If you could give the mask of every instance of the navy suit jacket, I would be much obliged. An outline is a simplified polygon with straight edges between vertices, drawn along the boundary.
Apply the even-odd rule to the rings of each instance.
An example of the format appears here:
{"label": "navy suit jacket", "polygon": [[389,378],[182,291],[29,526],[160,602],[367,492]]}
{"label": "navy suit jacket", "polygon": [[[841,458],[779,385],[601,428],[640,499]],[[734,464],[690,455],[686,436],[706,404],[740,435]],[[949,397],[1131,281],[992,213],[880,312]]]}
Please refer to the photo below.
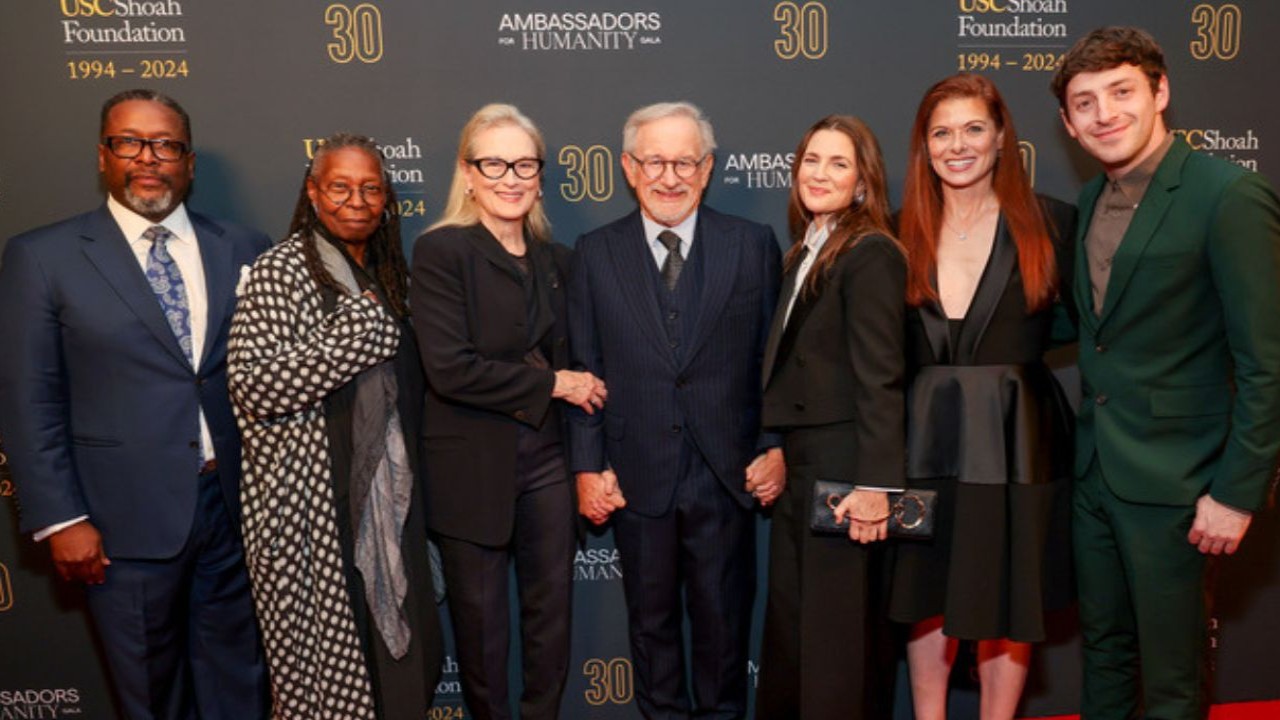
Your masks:
{"label": "navy suit jacket", "polygon": [[590,416],[577,409],[570,412],[570,460],[574,473],[614,468],[630,510],[654,517],[669,510],[681,469],[681,447],[687,434],[718,479],[744,509],[754,501],[744,489],[746,466],[763,447],[779,444],[776,439],[760,436],[762,358],[778,291],[781,256],[775,237],[770,227],[722,214],[702,205],[698,212],[694,243],[701,246],[704,279],[696,318],[690,320],[687,346],[679,356],[670,347],[651,280],[646,275],[657,267],[645,238],[639,211],[578,238],[569,289],[570,342],[574,365],[605,380],[609,395],[603,411]]}
{"label": "navy suit jacket", "polygon": [[7,348],[0,355],[0,428],[16,482],[24,533],[86,515],[100,532],[108,558],[159,559],[175,556],[187,541],[196,506],[199,457],[198,408],[203,410],[211,433],[224,492],[233,519],[239,517],[238,491],[240,447],[226,385],[226,341],[239,271],[270,244],[264,234],[189,213],[200,250],[208,297],[207,329],[199,369],[193,370],[164,318],[161,308],[129,244],[105,205],[96,210],[14,237],[8,242],[0,269],[0,334]]}

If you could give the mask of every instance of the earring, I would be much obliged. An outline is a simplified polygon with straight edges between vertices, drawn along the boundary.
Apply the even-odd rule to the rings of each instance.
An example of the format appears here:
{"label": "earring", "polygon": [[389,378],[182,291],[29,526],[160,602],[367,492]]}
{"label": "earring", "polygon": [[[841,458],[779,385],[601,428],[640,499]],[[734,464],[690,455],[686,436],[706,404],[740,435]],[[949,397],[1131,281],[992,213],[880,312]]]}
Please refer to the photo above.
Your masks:
{"label": "earring", "polygon": [[472,196],[474,190],[470,187],[466,187],[464,194],[468,197]]}
{"label": "earring", "polygon": [[537,196],[540,200],[543,196],[543,191],[540,187],[537,193]]}
{"label": "earring", "polygon": [[854,198],[855,205],[861,205],[865,201],[866,195],[864,187],[859,187],[856,194]]}

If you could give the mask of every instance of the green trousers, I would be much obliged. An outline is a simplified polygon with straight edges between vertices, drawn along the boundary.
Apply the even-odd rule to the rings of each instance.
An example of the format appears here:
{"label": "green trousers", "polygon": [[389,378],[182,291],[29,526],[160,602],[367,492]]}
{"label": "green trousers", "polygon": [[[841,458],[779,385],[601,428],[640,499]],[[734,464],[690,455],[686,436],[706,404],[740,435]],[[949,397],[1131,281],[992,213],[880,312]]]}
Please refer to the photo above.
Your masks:
{"label": "green trousers", "polygon": [[1084,662],[1081,720],[1124,720],[1139,717],[1167,720],[1200,720],[1207,715],[1207,622],[1205,584],[1206,559],[1187,539],[1196,508],[1132,503],[1112,494],[1096,458],[1085,475],[1074,486],[1073,529]]}

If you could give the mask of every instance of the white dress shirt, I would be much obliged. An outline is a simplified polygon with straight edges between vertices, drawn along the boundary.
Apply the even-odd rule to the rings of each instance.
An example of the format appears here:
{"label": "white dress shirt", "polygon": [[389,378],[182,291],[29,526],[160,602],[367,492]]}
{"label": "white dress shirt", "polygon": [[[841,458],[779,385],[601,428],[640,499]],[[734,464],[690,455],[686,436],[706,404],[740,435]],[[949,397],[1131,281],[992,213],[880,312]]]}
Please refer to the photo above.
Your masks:
{"label": "white dress shirt", "polygon": [[830,235],[830,231],[826,224],[820,226],[811,222],[807,229],[803,243],[808,250],[797,271],[792,293],[785,310],[783,326],[785,328],[790,318],[796,300],[817,257]]}
{"label": "white dress shirt", "polygon": [[[179,204],[167,217],[157,223],[144,218],[123,205],[112,196],[108,196],[107,207],[128,242],[144,273],[152,241],[141,236],[153,225],[162,225],[173,235],[165,245],[182,276],[187,297],[193,353],[193,370],[199,367],[204,341],[207,331],[208,305],[204,270],[194,229],[183,204]],[[199,410],[199,428],[203,457],[208,461],[216,457],[204,412]],[[85,515],[41,529],[33,534],[33,539],[38,542],[59,531],[89,518]]]}

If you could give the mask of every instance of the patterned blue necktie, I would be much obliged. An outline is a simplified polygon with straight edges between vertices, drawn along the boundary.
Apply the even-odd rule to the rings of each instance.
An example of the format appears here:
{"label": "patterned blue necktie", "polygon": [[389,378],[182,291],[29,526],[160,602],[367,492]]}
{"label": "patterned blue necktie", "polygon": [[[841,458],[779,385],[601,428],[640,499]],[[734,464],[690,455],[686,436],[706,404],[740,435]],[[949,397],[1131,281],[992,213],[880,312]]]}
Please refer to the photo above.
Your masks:
{"label": "patterned blue necktie", "polygon": [[166,242],[175,236],[162,225],[154,225],[144,232],[142,237],[153,242],[148,254],[145,274],[160,304],[169,325],[189,361],[193,361],[193,346],[190,327],[190,311],[183,278],[176,263],[168,251]]}

